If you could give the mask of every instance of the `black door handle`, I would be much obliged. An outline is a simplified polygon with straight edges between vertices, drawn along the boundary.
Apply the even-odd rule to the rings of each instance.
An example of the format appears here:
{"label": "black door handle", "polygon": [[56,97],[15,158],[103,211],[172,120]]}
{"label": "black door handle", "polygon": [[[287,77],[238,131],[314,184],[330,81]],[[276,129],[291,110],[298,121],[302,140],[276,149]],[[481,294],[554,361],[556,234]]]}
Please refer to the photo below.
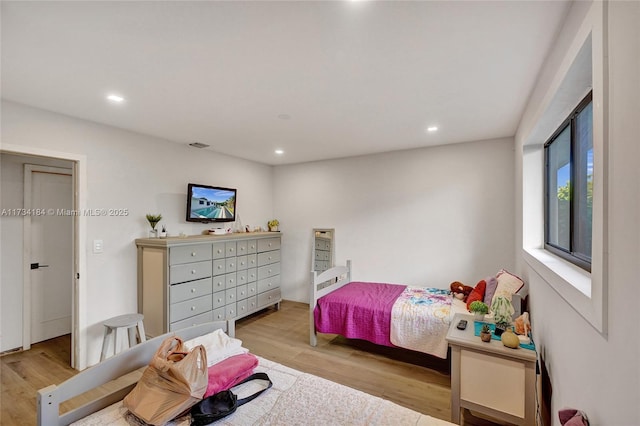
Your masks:
{"label": "black door handle", "polygon": [[41,265],[38,263],[31,263],[30,268],[32,270],[42,268],[49,267],[49,265]]}

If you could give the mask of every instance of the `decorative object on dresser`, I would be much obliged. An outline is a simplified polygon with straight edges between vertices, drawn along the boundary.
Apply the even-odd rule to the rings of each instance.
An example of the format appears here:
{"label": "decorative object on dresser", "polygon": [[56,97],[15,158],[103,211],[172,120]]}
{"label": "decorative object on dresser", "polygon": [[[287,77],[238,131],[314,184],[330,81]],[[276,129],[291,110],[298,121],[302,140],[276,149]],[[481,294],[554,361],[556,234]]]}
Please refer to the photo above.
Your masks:
{"label": "decorative object on dresser", "polygon": [[480,336],[481,340],[484,342],[490,342],[491,340],[491,330],[488,324],[483,324],[481,329]]}
{"label": "decorative object on dresser", "polygon": [[153,238],[157,237],[157,232],[156,227],[158,223],[162,220],[162,215],[160,214],[146,214],[146,218],[150,225],[152,229],[149,233],[149,238]]}
{"label": "decorative object on dresser", "polygon": [[489,312],[489,307],[483,302],[479,300],[476,300],[471,303],[469,308],[470,312],[472,312],[476,321],[481,321],[483,320],[485,315]]}
{"label": "decorative object on dresser", "polygon": [[495,334],[499,336],[511,325],[512,321],[512,317],[515,311],[511,302],[505,295],[501,295],[494,298],[491,308],[493,315],[494,320],[496,324]]}
{"label": "decorative object on dresser", "polygon": [[514,349],[518,349],[520,346],[520,341],[517,335],[513,331],[512,327],[510,326],[501,334],[501,340],[504,346]]}
{"label": "decorative object on dresser", "polygon": [[278,307],[281,300],[280,285],[280,251],[281,235],[271,233],[239,233],[218,236],[200,235],[178,238],[154,239],[136,239],[138,255],[138,310],[145,315],[145,328],[148,335],[153,336],[207,322],[229,320],[229,334],[233,336],[235,320],[272,305]]}
{"label": "decorative object on dresser", "polygon": [[273,232],[277,232],[278,230],[279,222],[277,219],[273,219],[268,222],[269,231]]}

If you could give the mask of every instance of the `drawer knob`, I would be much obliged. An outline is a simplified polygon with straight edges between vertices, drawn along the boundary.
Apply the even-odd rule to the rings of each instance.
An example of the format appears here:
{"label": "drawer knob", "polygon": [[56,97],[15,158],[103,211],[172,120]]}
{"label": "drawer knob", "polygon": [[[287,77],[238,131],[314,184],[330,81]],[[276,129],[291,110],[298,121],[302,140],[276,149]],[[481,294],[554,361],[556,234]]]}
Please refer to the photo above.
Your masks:
{"label": "drawer knob", "polygon": [[196,309],[195,305],[194,307],[193,305],[191,308],[191,311],[195,311]]}
{"label": "drawer knob", "polygon": [[272,243],[268,243],[268,246],[271,247],[272,245]]}
{"label": "drawer knob", "polygon": [[194,289],[193,287],[191,290],[191,293],[195,293],[196,291],[195,287]]}
{"label": "drawer knob", "polygon": [[272,285],[272,283],[268,283],[268,287],[271,287]]}
{"label": "drawer knob", "polygon": [[196,272],[196,270],[191,270],[191,274],[195,274]]}
{"label": "drawer knob", "polygon": [[192,252],[191,255],[193,257],[197,256],[196,255],[196,252]]}
{"label": "drawer knob", "polygon": [[270,256],[269,255],[268,260],[272,260],[272,257]]}
{"label": "drawer knob", "polygon": [[223,268],[222,267],[221,265],[218,265],[218,268],[219,270]]}
{"label": "drawer knob", "polygon": [[222,299],[220,298],[218,298],[218,302],[221,303],[222,301]]}
{"label": "drawer knob", "polygon": [[234,267],[234,263],[230,263],[229,265],[232,269]]}

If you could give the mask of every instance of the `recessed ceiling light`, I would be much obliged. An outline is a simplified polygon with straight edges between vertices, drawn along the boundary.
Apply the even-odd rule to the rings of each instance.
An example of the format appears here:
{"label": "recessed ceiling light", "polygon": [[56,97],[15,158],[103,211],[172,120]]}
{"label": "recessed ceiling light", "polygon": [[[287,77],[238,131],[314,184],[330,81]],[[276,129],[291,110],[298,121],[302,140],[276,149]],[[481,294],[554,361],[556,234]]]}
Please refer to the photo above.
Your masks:
{"label": "recessed ceiling light", "polygon": [[427,131],[430,132],[434,132],[438,130],[438,127],[436,126],[431,126],[427,128]]}
{"label": "recessed ceiling light", "polygon": [[125,99],[121,96],[113,94],[112,94],[107,96],[107,99],[113,102],[122,103]]}
{"label": "recessed ceiling light", "polygon": [[284,153],[285,152],[281,149],[277,149],[273,152],[278,155],[283,155]]}

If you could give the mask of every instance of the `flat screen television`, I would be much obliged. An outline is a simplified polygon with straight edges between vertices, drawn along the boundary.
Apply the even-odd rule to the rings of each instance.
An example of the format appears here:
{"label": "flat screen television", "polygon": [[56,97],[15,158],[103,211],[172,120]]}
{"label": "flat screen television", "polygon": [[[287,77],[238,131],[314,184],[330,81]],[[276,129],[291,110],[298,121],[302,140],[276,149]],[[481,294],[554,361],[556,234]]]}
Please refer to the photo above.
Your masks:
{"label": "flat screen television", "polygon": [[203,223],[218,222],[230,222],[235,221],[236,200],[237,190],[235,189],[211,186],[199,184],[188,183],[186,220],[190,222],[199,222]]}

